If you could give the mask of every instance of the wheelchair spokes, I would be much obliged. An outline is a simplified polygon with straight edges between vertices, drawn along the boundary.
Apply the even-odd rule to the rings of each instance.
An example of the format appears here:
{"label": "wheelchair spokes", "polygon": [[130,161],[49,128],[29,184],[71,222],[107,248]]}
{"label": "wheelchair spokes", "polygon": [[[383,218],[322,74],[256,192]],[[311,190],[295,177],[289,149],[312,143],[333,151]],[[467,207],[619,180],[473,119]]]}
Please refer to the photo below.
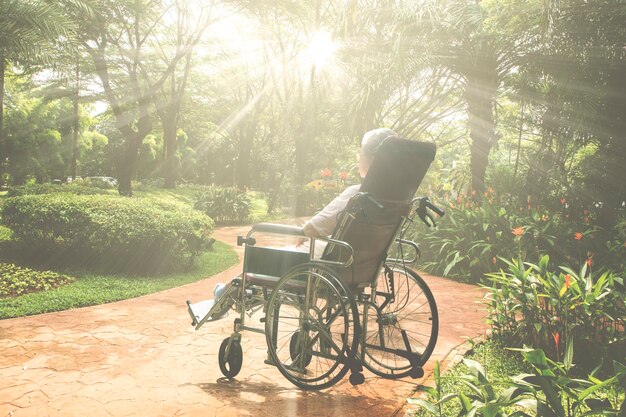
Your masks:
{"label": "wheelchair spokes", "polygon": [[268,303],[266,322],[266,334],[270,359],[291,382],[304,389],[319,389],[333,384],[345,375],[356,352],[356,338],[358,331],[356,304],[344,286],[327,268],[308,264],[294,269],[279,281]]}
{"label": "wheelchair spokes", "polygon": [[410,375],[416,364],[423,365],[430,356],[436,342],[438,330],[438,317],[434,298],[422,278],[412,270],[404,268],[395,268],[391,277],[391,284],[388,277],[379,277],[376,289],[376,296],[367,309],[365,343],[363,358],[364,365],[375,374],[389,378],[399,378]]}

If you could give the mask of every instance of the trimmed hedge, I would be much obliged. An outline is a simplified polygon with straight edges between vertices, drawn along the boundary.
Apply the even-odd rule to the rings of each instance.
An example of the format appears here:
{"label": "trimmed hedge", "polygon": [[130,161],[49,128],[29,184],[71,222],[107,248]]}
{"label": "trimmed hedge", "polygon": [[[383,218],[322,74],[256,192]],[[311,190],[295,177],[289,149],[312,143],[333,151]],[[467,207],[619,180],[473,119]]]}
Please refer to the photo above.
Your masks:
{"label": "trimmed hedge", "polygon": [[105,189],[95,187],[77,184],[59,184],[45,183],[43,184],[31,184],[12,187],[7,192],[7,197],[11,197],[27,195],[49,194],[56,193],[68,193],[80,195],[92,195],[109,194]]}
{"label": "trimmed hedge", "polygon": [[29,293],[52,289],[74,281],[73,277],[49,271],[38,271],[27,268],[23,268],[9,263],[0,263],[0,298],[13,297]]}
{"label": "trimmed hedge", "polygon": [[113,272],[129,272],[144,273],[167,272],[180,269],[191,264],[195,256],[207,249],[211,243],[209,237],[213,230],[213,223],[210,218],[181,204],[159,203],[139,198],[128,198],[111,195],[76,195],[64,193],[43,195],[31,195],[7,198],[0,212],[2,223],[13,231],[13,239],[20,245],[31,261],[46,257],[58,260],[62,266],[75,265],[86,266]]}

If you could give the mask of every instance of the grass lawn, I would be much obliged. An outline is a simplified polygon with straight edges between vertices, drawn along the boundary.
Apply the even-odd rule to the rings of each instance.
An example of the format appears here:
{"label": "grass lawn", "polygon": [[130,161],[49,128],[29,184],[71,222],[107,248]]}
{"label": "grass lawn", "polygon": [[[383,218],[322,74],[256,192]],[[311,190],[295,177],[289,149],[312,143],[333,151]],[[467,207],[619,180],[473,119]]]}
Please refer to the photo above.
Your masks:
{"label": "grass lawn", "polygon": [[197,258],[197,268],[189,272],[153,277],[138,277],[118,275],[104,275],[87,272],[61,271],[78,279],[74,282],[52,290],[28,294],[12,298],[0,299],[0,319],[24,316],[106,303],[130,298],[148,294],[191,283],[218,273],[237,263],[238,259],[236,252],[229,246],[220,242],[214,242],[213,251],[205,253]]}

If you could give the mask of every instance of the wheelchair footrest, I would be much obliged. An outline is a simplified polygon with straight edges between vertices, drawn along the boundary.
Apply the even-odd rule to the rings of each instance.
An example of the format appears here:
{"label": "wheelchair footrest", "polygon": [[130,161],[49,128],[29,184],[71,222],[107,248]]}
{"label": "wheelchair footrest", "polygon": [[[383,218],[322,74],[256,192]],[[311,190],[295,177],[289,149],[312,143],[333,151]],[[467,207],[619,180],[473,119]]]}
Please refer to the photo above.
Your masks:
{"label": "wheelchair footrest", "polygon": [[187,301],[188,312],[192,320],[192,325],[196,327],[201,320],[209,313],[215,304],[215,300],[211,299],[203,301],[196,303],[192,303],[189,301]]}

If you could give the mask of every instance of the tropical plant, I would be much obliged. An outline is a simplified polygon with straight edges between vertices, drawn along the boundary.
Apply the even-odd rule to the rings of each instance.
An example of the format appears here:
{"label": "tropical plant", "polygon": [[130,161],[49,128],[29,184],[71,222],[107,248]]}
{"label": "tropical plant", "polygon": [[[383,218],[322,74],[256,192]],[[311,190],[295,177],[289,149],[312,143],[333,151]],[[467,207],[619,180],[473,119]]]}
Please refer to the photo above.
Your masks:
{"label": "tropical plant", "polygon": [[[507,378],[489,379],[484,368],[479,362],[468,359],[462,360],[468,371],[464,375],[449,377],[468,390],[447,393],[442,390],[441,383],[448,377],[440,375],[438,362],[435,366],[434,388],[421,386],[421,390],[428,394],[428,398],[409,399],[411,403],[419,405],[430,414],[440,417],[444,417],[444,405],[457,401],[460,412],[456,416],[509,417],[580,417],[592,415],[600,415],[617,417],[626,411],[626,400],[623,393],[626,388],[626,367],[617,361],[613,363],[614,375],[603,380],[591,375],[586,379],[574,378],[568,373],[571,366],[571,350],[564,363],[552,361],[539,349],[520,349],[525,361],[533,367],[534,374],[520,374]],[[607,398],[606,393],[614,393],[613,398]]]}
{"label": "tropical plant", "polygon": [[580,348],[579,364],[588,368],[597,366],[603,360],[619,358],[619,352],[623,352],[626,347],[626,338],[623,331],[626,317],[625,292],[623,278],[610,272],[595,272],[587,261],[577,272],[567,267],[561,267],[561,272],[554,272],[550,269],[548,256],[543,256],[537,264],[503,260],[507,268],[497,273],[486,274],[491,284],[485,287],[488,291],[485,298],[488,311],[488,319],[495,336],[512,345],[526,344],[545,350],[554,358],[561,359],[566,348],[565,342],[570,340]]}
{"label": "tropical plant", "polygon": [[248,220],[250,215],[250,199],[246,193],[240,191],[233,187],[225,187],[211,186],[196,194],[194,208],[204,213],[211,218],[218,224],[238,222],[244,222]]}

